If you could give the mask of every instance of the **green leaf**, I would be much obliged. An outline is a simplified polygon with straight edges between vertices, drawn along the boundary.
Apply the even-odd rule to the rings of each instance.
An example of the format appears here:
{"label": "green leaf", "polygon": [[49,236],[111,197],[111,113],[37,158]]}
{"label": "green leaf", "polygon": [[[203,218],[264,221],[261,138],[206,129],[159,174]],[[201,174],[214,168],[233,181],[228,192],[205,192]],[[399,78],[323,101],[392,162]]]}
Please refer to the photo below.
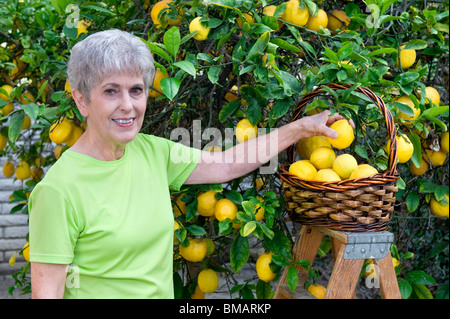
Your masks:
{"label": "green leaf", "polygon": [[412,132],[411,132],[409,136],[409,138],[414,147],[413,154],[411,159],[413,163],[416,167],[420,167],[422,159],[421,145],[421,141],[419,136],[416,133]]}
{"label": "green leaf", "polygon": [[191,62],[187,61],[180,61],[173,64],[173,66],[175,66],[183,70],[187,73],[194,77],[195,80],[196,76],[196,70],[194,66]]}
{"label": "green leaf", "polygon": [[8,138],[14,143],[16,142],[19,136],[22,129],[23,124],[25,116],[25,112],[19,112],[12,118],[9,126],[8,133]]}
{"label": "green leaf", "polygon": [[256,285],[256,295],[258,299],[271,299],[272,287],[270,282],[265,282],[259,279]]}
{"label": "green leaf", "polygon": [[150,49],[152,53],[161,57],[170,63],[172,62],[172,58],[165,52],[163,48],[159,47],[162,45],[157,43],[151,42],[146,42]]}
{"label": "green leaf", "polygon": [[272,238],[266,237],[264,237],[264,244],[270,252],[271,251],[275,253],[274,257],[275,256],[281,256],[285,258],[285,259],[289,259],[290,258],[291,250],[291,244],[289,239],[284,232],[281,231],[277,229],[274,229],[274,235]]}
{"label": "green leaf", "polygon": [[209,68],[207,75],[210,82],[214,84],[218,84],[219,76],[220,70],[221,72],[221,67],[219,66],[213,66]]}
{"label": "green leaf", "polygon": [[410,283],[406,280],[402,278],[397,278],[399,288],[402,299],[408,299],[411,295],[413,291],[413,289]]}
{"label": "green leaf", "polygon": [[40,112],[39,111],[39,106],[35,103],[30,103],[28,104],[24,104],[23,103],[22,108],[27,116],[31,119],[35,121]]}
{"label": "green leaf", "polygon": [[83,8],[86,9],[92,9],[103,13],[112,16],[116,16],[116,14],[108,9],[93,5],[84,5]]}
{"label": "green leaf", "polygon": [[293,266],[289,266],[286,278],[286,282],[291,291],[293,292],[295,291],[298,284],[298,274],[296,268]]}
{"label": "green leaf", "polygon": [[255,221],[251,221],[247,223],[246,223],[242,231],[241,230],[241,235],[244,237],[246,237],[252,233],[256,228],[257,226],[257,222]]}
{"label": "green leaf", "polygon": [[406,279],[412,283],[422,284],[424,285],[437,283],[433,277],[421,270],[413,270],[407,273],[406,272],[405,279]]}
{"label": "green leaf", "polygon": [[403,49],[408,49],[421,50],[427,48],[427,42],[424,40],[419,39],[415,39],[406,43],[405,48]]}
{"label": "green leaf", "polygon": [[178,92],[181,83],[179,82],[181,81],[176,78],[163,78],[160,82],[162,91],[171,101],[175,97]]}
{"label": "green leaf", "polygon": [[224,196],[231,201],[236,204],[239,205],[242,203],[243,199],[241,194],[235,190],[224,190],[223,193]]}
{"label": "green leaf", "polygon": [[238,100],[236,100],[229,103],[228,103],[220,110],[219,115],[219,121],[223,123],[224,122],[228,119],[228,117],[232,115],[238,109],[240,105],[240,101]]}
{"label": "green leaf", "polygon": [[420,77],[420,74],[416,72],[408,71],[406,72],[404,72],[395,77],[394,81],[402,85],[405,85],[415,81],[416,80]]}
{"label": "green leaf", "polygon": [[194,224],[191,225],[187,227],[186,228],[189,233],[194,236],[201,236],[206,235],[206,232],[204,228]]}
{"label": "green leaf", "polygon": [[287,50],[292,51],[298,53],[302,52],[302,50],[296,46],[293,45],[280,38],[274,38],[269,41],[274,44],[275,44],[281,48]]}
{"label": "green leaf", "polygon": [[407,195],[406,200],[406,204],[407,208],[410,213],[414,212],[418,207],[419,206],[420,198],[417,192],[413,191],[412,191]]}
{"label": "green leaf", "polygon": [[415,294],[417,295],[419,299],[433,299],[433,296],[430,290],[423,284],[412,282],[412,286]]}
{"label": "green leaf", "polygon": [[169,53],[170,53],[175,59],[178,52],[180,45],[181,36],[178,27],[173,26],[168,30],[164,33],[163,40],[164,45]]}
{"label": "green leaf", "polygon": [[246,213],[250,216],[256,215],[255,214],[255,205],[254,205],[249,201],[243,201],[241,204],[243,208],[245,213]]}
{"label": "green leaf", "polygon": [[393,48],[381,48],[383,49],[378,49],[371,52],[367,55],[370,57],[382,54],[391,54],[397,52],[397,50]]}
{"label": "green leaf", "polygon": [[281,100],[277,100],[274,104],[272,108],[269,113],[269,118],[274,119],[278,119],[285,115],[288,111],[290,107],[290,100],[288,99],[283,99]]}
{"label": "green leaf", "polygon": [[[434,191],[434,195],[435,199],[439,202],[443,201],[449,194],[449,186],[447,185],[440,185],[442,186],[437,186]],[[448,203],[447,204],[448,206]]]}
{"label": "green leaf", "polygon": [[247,59],[251,59],[252,56],[256,54],[262,54],[265,50],[269,42],[270,38],[270,31],[266,31],[268,32],[263,33],[260,37],[255,43],[249,51],[247,55]]}
{"label": "green leaf", "polygon": [[233,242],[230,251],[230,261],[232,269],[236,273],[246,264],[250,256],[250,248],[247,236],[246,238],[238,235]]}

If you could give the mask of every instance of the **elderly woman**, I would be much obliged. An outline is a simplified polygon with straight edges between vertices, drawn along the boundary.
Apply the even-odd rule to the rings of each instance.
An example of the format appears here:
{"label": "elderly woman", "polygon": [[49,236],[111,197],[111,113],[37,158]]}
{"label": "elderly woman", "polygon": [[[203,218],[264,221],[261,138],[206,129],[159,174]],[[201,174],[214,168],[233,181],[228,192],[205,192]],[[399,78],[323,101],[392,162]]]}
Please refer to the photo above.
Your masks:
{"label": "elderly woman", "polygon": [[[154,75],[153,58],[146,44],[131,34],[116,29],[91,35],[73,47],[68,65],[68,75],[74,101],[87,122],[87,129],[81,137],[52,167],[30,195],[30,246],[32,298],[173,298],[172,268],[173,248],[173,217],[169,189],[177,190],[184,184],[222,183],[251,172],[301,138],[316,135],[324,135],[336,138],[338,133],[327,126],[342,117],[338,115],[330,117],[328,111],[293,122],[274,131],[263,138],[256,138],[223,152],[212,153],[190,148],[166,139],[140,133],[146,107],[148,89]],[[236,154],[244,154],[245,159],[249,153],[260,155],[257,161],[234,161]]]}

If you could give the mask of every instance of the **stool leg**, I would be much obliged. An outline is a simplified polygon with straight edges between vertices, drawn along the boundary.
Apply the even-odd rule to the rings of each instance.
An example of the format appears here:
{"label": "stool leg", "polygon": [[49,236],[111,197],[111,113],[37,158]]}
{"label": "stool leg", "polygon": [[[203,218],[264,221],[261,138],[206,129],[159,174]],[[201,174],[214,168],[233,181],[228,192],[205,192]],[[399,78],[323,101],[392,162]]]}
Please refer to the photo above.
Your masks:
{"label": "stool leg", "polygon": [[[316,255],[322,239],[324,234],[315,228],[303,225],[301,229],[294,248],[294,260],[301,260],[306,259],[312,264]],[[286,285],[286,280],[288,268],[286,267],[284,270],[277,287],[274,297],[274,299],[283,299],[284,295],[282,291],[282,286]],[[308,272],[304,270],[302,266],[296,265],[297,272],[299,276],[299,280],[298,285],[301,286],[307,281]]]}
{"label": "stool leg", "polygon": [[346,244],[341,244],[338,253],[336,257],[334,266],[330,277],[325,295],[325,299],[351,299],[355,298],[355,290],[364,261],[361,259],[344,259],[344,255]]}
{"label": "stool leg", "polygon": [[375,264],[377,264],[379,268],[380,291],[384,299],[401,299],[401,295],[399,290],[397,278],[395,274],[395,269],[392,260],[391,254],[389,252],[386,257],[385,257],[379,261],[375,260]]}

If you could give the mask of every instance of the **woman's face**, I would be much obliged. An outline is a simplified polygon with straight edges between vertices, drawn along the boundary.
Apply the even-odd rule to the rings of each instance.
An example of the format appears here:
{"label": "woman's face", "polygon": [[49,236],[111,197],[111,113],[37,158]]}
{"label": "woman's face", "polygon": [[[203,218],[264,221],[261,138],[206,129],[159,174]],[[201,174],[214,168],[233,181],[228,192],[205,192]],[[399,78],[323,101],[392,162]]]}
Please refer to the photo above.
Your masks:
{"label": "woman's face", "polygon": [[147,95],[146,97],[143,78],[129,75],[113,75],[106,78],[91,90],[90,102],[83,99],[85,107],[80,108],[80,111],[87,120],[87,130],[101,141],[115,145],[122,145],[131,141],[141,129],[146,108]]}

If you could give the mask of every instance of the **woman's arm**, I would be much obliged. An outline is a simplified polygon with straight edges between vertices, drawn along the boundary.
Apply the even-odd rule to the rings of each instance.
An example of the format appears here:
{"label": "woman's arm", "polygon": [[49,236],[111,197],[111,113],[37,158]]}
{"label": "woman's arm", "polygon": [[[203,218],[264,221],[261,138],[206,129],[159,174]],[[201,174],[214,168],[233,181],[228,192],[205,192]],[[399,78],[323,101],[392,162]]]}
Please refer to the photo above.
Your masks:
{"label": "woman's arm", "polygon": [[33,299],[62,299],[64,294],[66,276],[67,274],[67,269],[68,265],[62,264],[51,264],[43,263],[31,262],[31,274],[32,296]]}
{"label": "woman's arm", "polygon": [[200,162],[184,184],[222,183],[243,176],[264,164],[291,145],[295,143],[300,139],[317,135],[323,135],[332,138],[338,138],[337,132],[329,127],[333,122],[343,118],[340,114],[335,114],[330,117],[330,111],[326,110],[318,114],[312,116],[304,117],[281,127],[269,133],[239,144],[223,152],[211,152],[203,151]]}

